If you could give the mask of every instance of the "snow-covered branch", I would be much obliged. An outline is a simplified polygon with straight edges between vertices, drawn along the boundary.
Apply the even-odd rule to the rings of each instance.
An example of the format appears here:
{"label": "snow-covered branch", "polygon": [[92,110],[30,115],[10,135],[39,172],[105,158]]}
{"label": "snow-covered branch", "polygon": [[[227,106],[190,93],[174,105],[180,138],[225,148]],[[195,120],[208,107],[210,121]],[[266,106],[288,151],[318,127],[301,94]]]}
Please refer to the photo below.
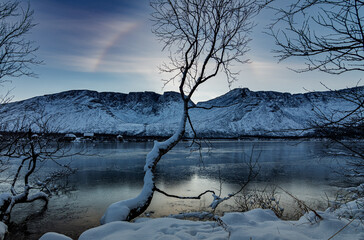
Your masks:
{"label": "snow-covered branch", "polygon": [[[0,145],[0,159],[6,159],[8,163],[12,162],[19,165],[13,170],[8,170],[7,173],[10,181],[9,192],[2,195],[4,197],[0,203],[0,221],[7,222],[10,220],[10,215],[14,206],[20,203],[26,203],[33,202],[37,200],[42,200],[46,207],[52,193],[60,190],[54,187],[50,187],[51,183],[57,181],[61,178],[73,172],[69,166],[62,164],[62,170],[52,173],[48,176],[44,176],[44,179],[35,178],[35,173],[41,166],[43,161],[51,161],[56,162],[66,151],[62,143],[58,142],[53,136],[42,133],[35,134],[27,124],[22,127],[28,130],[25,132],[19,132],[9,133],[4,136]],[[46,129],[46,124],[37,124],[42,125],[42,129]]]}
{"label": "snow-covered branch", "polygon": [[203,192],[196,196],[181,196],[170,194],[167,193],[160,189],[156,187],[155,186],[154,190],[168,197],[182,199],[201,199],[202,196],[208,193],[212,193],[213,196],[215,196],[215,192],[212,190],[207,190]]}
{"label": "snow-covered branch", "polygon": [[196,137],[192,121],[189,116],[190,100],[201,84],[205,83],[222,71],[226,76],[229,85],[236,75],[231,69],[231,63],[246,63],[245,54],[248,50],[249,34],[254,25],[252,19],[268,1],[263,1],[244,0],[236,1],[216,0],[212,1],[200,0],[154,0],[150,3],[154,11],[152,19],[154,23],[153,33],[165,44],[164,49],[170,50],[171,54],[169,58],[171,62],[163,65],[162,71],[173,76],[165,82],[169,83],[178,78],[180,95],[183,102],[183,112],[179,126],[174,135],[163,142],[154,142],[153,148],[146,157],[144,184],[140,194],[133,199],[120,201],[109,206],[101,220],[102,224],[114,221],[125,220],[129,221],[143,213],[149,205],[156,190],[166,195],[169,195],[155,187],[154,176],[157,165],[161,158],[179,142],[184,135],[187,121],[189,121]]}

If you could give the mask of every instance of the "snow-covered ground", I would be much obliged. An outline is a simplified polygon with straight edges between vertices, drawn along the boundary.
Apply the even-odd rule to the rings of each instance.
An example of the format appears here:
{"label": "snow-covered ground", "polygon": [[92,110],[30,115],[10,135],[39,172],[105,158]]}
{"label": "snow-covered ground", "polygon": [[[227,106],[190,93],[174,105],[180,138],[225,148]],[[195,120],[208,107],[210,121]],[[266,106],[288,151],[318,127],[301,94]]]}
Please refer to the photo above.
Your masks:
{"label": "snow-covered ground", "polygon": [[[364,240],[364,226],[362,221],[364,214],[356,214],[357,217],[353,220],[340,217],[340,213],[346,209],[347,211],[356,204],[353,201],[349,206],[345,205],[341,207],[339,211],[334,211],[318,212],[323,218],[323,220],[318,220],[313,212],[306,214],[297,221],[284,221],[276,217],[274,213],[270,210],[256,209],[243,213],[226,213],[223,217],[219,218],[215,221],[197,221],[183,220],[171,218],[159,218],[153,219],[141,218],[132,223],[128,222],[115,221],[95,228],[90,229],[81,234],[78,240],[114,240],[118,239],[129,240],[159,239],[172,240],[187,240],[200,239],[221,240],[225,239],[236,240],[288,240],[297,239],[301,240],[318,239],[333,239]],[[68,240],[71,238],[55,233],[47,233],[40,238],[40,240]],[[354,208],[349,211],[363,211]]]}
{"label": "snow-covered ground", "polygon": [[[215,216],[213,221],[196,221],[176,219],[183,215],[178,215],[162,218],[140,218],[135,220],[135,222],[115,221],[110,222],[98,227],[87,230],[80,235],[79,240],[142,240],[146,239],[173,240],[199,240],[203,239],[216,240],[252,240],[291,240],[295,239],[302,240],[342,239],[349,240],[364,240],[364,198],[358,198],[349,202],[336,207],[332,207],[323,212],[309,212],[296,221],[285,221],[280,219],[270,210],[256,209],[245,212],[237,212],[227,213],[221,217]],[[46,233],[39,240],[70,240],[70,238],[58,233]],[[201,213],[186,214],[202,219],[208,215],[211,219],[213,214]],[[356,188],[354,192],[364,192],[364,183]]]}
{"label": "snow-covered ground", "polygon": [[2,222],[0,222],[0,240],[3,240],[8,228],[7,225]]}

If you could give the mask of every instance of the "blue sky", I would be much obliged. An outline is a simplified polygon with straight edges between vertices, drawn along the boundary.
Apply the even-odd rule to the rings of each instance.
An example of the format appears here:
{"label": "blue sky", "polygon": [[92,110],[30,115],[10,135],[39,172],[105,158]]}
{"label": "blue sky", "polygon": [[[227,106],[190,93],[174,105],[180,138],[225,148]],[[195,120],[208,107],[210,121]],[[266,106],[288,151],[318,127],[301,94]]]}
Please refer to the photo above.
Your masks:
{"label": "blue sky", "polygon": [[[178,86],[170,85],[164,88],[162,80],[165,76],[159,73],[158,68],[166,60],[166,53],[161,52],[162,47],[151,32],[149,0],[132,1],[128,0],[38,0],[31,2],[31,6],[35,11],[35,21],[38,25],[34,28],[29,37],[37,42],[40,48],[37,55],[44,61],[43,65],[34,67],[34,71],[38,74],[38,78],[30,78],[24,77],[12,79],[2,89],[11,89],[15,101],[41,95],[74,89],[87,89],[99,91],[133,92],[138,91],[154,91],[160,93],[171,90],[176,90]],[[357,73],[348,73],[340,75],[330,75],[322,72],[296,73],[288,69],[302,66],[303,62],[289,60],[280,64],[271,51],[275,47],[272,38],[262,32],[265,26],[271,21],[272,13],[268,10],[256,18],[257,26],[252,35],[251,50],[248,55],[251,60],[250,64],[238,66],[241,72],[238,80],[231,87],[247,87],[252,90],[269,90],[296,93],[308,90],[325,90],[321,82],[334,89],[344,88],[356,85],[361,76]],[[201,87],[194,97],[194,101],[200,101],[207,100],[226,93],[229,89],[223,74]]]}

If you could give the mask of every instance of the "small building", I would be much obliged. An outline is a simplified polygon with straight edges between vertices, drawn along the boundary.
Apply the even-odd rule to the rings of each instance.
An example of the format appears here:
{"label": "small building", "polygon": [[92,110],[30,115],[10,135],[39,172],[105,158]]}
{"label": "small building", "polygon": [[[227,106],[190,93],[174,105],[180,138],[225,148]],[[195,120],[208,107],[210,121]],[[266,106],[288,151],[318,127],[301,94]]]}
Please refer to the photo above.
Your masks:
{"label": "small building", "polygon": [[95,136],[94,137],[94,133],[84,133],[83,136],[84,139],[94,140]]}
{"label": "small building", "polygon": [[70,133],[66,134],[63,138],[65,141],[73,141],[77,139],[75,138],[77,138],[75,134]]}
{"label": "small building", "polygon": [[119,134],[120,135],[116,135],[118,136],[116,137],[118,141],[123,142],[124,140],[123,136]]}
{"label": "small building", "polygon": [[32,140],[37,140],[39,137],[39,135],[37,134],[33,134],[31,137]]}

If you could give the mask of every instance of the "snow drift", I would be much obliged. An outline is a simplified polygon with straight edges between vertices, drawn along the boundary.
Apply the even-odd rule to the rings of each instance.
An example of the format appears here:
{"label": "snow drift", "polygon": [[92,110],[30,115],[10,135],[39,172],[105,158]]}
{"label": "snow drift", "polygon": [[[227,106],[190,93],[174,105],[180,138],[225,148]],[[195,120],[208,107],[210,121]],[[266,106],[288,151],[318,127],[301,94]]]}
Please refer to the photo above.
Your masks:
{"label": "snow drift", "polygon": [[[324,239],[328,239],[336,234],[335,239],[343,239],[360,240],[364,238],[363,226],[360,219],[352,220],[351,224],[349,219],[339,218],[334,212],[319,212],[324,219],[320,221],[316,221],[312,212],[307,214],[296,221],[285,221],[277,218],[271,210],[256,209],[243,213],[228,213],[221,217],[224,227],[214,221],[193,221],[168,218],[144,219],[146,218],[137,219],[134,223],[118,221],[109,223],[95,228],[90,229],[81,234],[78,240],[85,240],[144,239],[177,239],[196,240],[200,239],[219,240],[227,239],[236,240],[246,239],[263,240],[287,240],[298,239],[303,240]],[[69,240],[66,236],[62,237],[53,233],[44,234],[40,240]]]}

